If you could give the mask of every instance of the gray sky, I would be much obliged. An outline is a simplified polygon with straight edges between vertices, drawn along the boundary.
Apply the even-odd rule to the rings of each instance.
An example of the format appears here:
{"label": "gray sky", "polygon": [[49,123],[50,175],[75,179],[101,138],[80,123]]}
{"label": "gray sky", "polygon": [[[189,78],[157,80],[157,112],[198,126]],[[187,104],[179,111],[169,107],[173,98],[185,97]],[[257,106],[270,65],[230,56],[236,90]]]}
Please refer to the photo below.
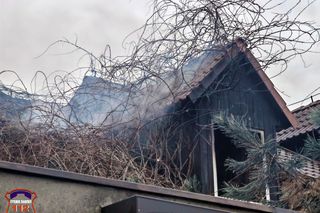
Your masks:
{"label": "gray sky", "polygon": [[[78,39],[78,43],[82,46],[96,54],[102,53],[106,44],[110,44],[112,48],[114,56],[123,54],[127,51],[122,48],[122,42],[126,35],[143,24],[145,19],[150,12],[150,1],[146,0],[67,0],[0,0],[0,71],[8,69],[16,71],[23,80],[29,86],[31,80],[36,71],[42,71],[48,74],[58,70],[70,71],[83,64],[78,59],[82,56],[78,53],[66,55],[61,55],[61,53],[69,52],[70,48],[64,45],[57,45],[42,56],[37,58],[49,45],[57,40],[65,38],[71,41]],[[305,67],[303,61],[299,58],[293,61],[289,66],[288,70],[280,76],[272,79],[275,85],[279,90],[284,91],[286,95],[282,95],[288,104],[304,98],[315,89],[320,86],[320,54],[308,54],[304,58],[307,67]],[[320,1],[317,1],[311,8],[307,10],[304,16],[320,24]],[[11,83],[16,77],[8,75],[0,75],[0,80],[7,84]],[[272,71],[267,70],[267,74],[272,75]],[[320,51],[320,44],[315,50]],[[293,108],[300,106],[296,104]],[[316,99],[320,99],[319,95]]]}

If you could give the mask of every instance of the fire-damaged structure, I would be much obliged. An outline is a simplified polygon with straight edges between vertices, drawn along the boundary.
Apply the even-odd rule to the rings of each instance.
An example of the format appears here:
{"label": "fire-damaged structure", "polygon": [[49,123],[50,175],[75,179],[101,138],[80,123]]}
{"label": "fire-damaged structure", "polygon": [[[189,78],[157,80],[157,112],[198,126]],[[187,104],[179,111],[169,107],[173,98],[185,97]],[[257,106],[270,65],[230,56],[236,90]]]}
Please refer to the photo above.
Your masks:
{"label": "fire-damaged structure", "polygon": [[192,150],[194,174],[199,178],[202,186],[201,192],[220,196],[223,183],[230,180],[235,176],[231,172],[227,170],[224,164],[226,159],[230,157],[239,160],[244,160],[246,156],[244,152],[235,148],[230,139],[219,130],[215,128],[213,118],[221,113],[234,116],[239,118],[246,122],[251,130],[261,138],[262,143],[266,138],[276,138],[276,132],[282,129],[290,127],[295,128],[297,125],[297,121],[286,105],[261,67],[253,55],[246,47],[244,42],[239,38],[236,42],[229,46],[225,52],[208,57],[199,68],[189,86],[180,92],[176,99],[175,110],[175,119],[179,120],[182,135],[185,142],[184,147],[188,156],[184,156],[185,158],[189,157],[190,150]]}
{"label": "fire-damaged structure", "polygon": [[[242,39],[238,39],[225,47],[214,47],[204,52],[200,57],[192,59],[189,63],[183,67],[183,76],[173,72],[163,77],[167,84],[173,85],[171,91],[165,90],[163,84],[155,85],[151,84],[140,90],[134,84],[123,85],[92,76],[85,77],[68,104],[58,109],[48,110],[56,112],[53,119],[46,119],[55,121],[59,128],[66,125],[66,121],[75,125],[90,125],[115,129],[116,132],[123,128],[127,131],[138,122],[142,123],[142,127],[133,128],[136,132],[134,138],[129,138],[131,143],[138,141],[138,149],[144,144],[146,149],[150,149],[150,137],[159,137],[156,132],[160,129],[170,136],[161,138],[172,148],[179,148],[180,153],[176,154],[174,149],[170,157],[158,150],[153,151],[159,156],[154,157],[154,152],[148,156],[148,151],[141,154],[141,150],[137,150],[137,158],[142,155],[150,161],[166,161],[164,167],[171,166],[175,170],[181,171],[188,175],[180,177],[182,184],[184,178],[196,177],[200,187],[196,191],[217,196],[221,194],[224,182],[228,182],[234,177],[233,173],[226,169],[225,160],[229,158],[244,160],[246,153],[236,148],[230,139],[220,130],[215,128],[213,118],[221,113],[234,116],[246,122],[249,128],[264,141],[268,138],[275,138],[276,132],[289,127],[293,128],[297,127],[297,121],[286,105],[261,67]],[[34,110],[30,107],[31,113],[25,113],[30,120],[42,121],[38,107]],[[154,148],[164,144],[152,144]],[[167,118],[170,122],[161,122]]]}
{"label": "fire-damaged structure", "polygon": [[[58,137],[58,143],[55,143],[55,137],[61,133],[44,131],[50,137],[39,140],[39,144],[34,143],[38,154],[44,153],[49,160],[46,166],[52,169],[43,170],[53,177],[77,181],[104,182],[103,178],[70,174],[73,177],[66,178],[68,173],[50,170],[62,168],[56,166],[60,160],[52,161],[50,150],[44,149],[42,142],[48,143],[47,148],[57,147],[61,151],[64,147],[70,155],[66,155],[67,163],[63,169],[93,175],[97,174],[105,177],[126,180],[115,191],[120,193],[128,185],[134,191],[131,195],[144,188],[141,183],[158,185],[198,192],[218,196],[223,195],[221,190],[224,186],[224,182],[230,181],[235,175],[225,167],[225,159],[232,158],[238,160],[243,160],[247,157],[244,151],[236,148],[231,139],[222,131],[215,126],[214,118],[218,115],[234,116],[245,122],[250,130],[260,138],[262,142],[270,138],[276,138],[276,132],[285,128],[296,128],[298,123],[251,52],[247,49],[244,40],[238,39],[226,47],[210,49],[198,58],[193,59],[184,68],[183,78],[175,73],[166,77],[167,82],[178,82],[176,89],[169,92],[164,90],[162,83],[157,86],[150,85],[138,91],[135,86],[123,85],[94,77],[85,77],[83,82],[68,103],[57,110],[54,119],[49,116],[52,126],[57,125],[60,132],[67,131],[66,124],[72,124],[78,128],[72,129],[73,134],[65,134],[69,137]],[[187,211],[222,212],[228,208],[217,208],[209,209],[204,206],[200,207],[141,197],[132,198],[123,201],[119,204],[115,203],[129,196],[125,195],[106,203],[113,205],[103,207],[102,212],[129,203],[133,208],[131,212],[136,212],[136,205],[148,209],[149,205],[156,204],[163,207],[167,211],[174,208],[183,208]],[[42,108],[32,109],[32,103],[27,102],[30,111],[24,116],[40,123]],[[191,176],[199,182],[199,189],[182,188]],[[226,203],[234,203],[227,199],[204,195],[194,194],[195,197],[201,196]],[[27,167],[26,172],[36,170],[33,176],[44,175],[32,167]],[[118,132],[125,132],[126,140],[117,136]],[[71,152],[75,151],[78,155],[78,141],[82,142],[79,156]],[[172,175],[174,179],[180,179],[178,184],[174,185],[174,181],[168,180]],[[143,171],[147,174],[142,181],[138,179]],[[175,170],[188,175],[182,176],[178,173],[169,174]],[[5,162],[2,170],[11,170]],[[138,167],[144,159],[146,167]],[[88,154],[83,161],[81,152]],[[131,168],[134,172],[135,176],[129,176]],[[173,191],[169,190],[167,194],[160,196],[169,196]],[[22,160],[38,166],[44,165]],[[181,192],[178,197],[191,192]],[[136,122],[141,122],[141,126],[135,127]],[[84,170],[77,170],[80,163]],[[102,148],[96,145],[105,142]],[[60,157],[60,153],[54,152],[55,156]],[[30,144],[24,144],[27,151]],[[168,190],[160,188],[159,193]],[[102,149],[106,152],[94,153]],[[118,157],[128,153],[123,159]],[[96,199],[95,205],[102,200]],[[152,99],[156,93],[158,99]],[[128,152],[123,152],[124,148],[128,148]],[[134,170],[128,164],[134,164]],[[130,143],[132,150],[125,143]],[[149,194],[154,194],[152,187]],[[154,167],[148,171],[147,166]],[[116,174],[111,177],[108,172]],[[38,137],[30,142],[38,141]],[[156,149],[148,153],[148,149]],[[73,162],[69,156],[75,157]],[[68,167],[68,163],[76,168]],[[152,104],[145,99],[152,100]],[[117,164],[117,168],[110,165]],[[88,161],[93,158],[97,161]],[[143,180],[153,179],[149,182]],[[81,130],[87,130],[87,134]],[[207,202],[204,198],[201,202]],[[274,211],[267,208],[266,211]],[[160,142],[165,140],[164,145]],[[162,176],[165,172],[170,173]],[[152,116],[157,110],[157,114]],[[66,145],[71,145],[69,149]]]}

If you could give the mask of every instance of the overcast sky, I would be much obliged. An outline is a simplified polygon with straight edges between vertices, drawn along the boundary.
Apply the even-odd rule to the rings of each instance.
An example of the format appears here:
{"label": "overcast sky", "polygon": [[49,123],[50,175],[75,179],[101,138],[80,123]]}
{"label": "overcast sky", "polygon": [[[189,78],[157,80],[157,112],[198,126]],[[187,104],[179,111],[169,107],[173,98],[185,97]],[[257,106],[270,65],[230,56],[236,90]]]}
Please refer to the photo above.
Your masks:
{"label": "overcast sky", "polygon": [[[123,54],[127,51],[122,48],[122,42],[126,35],[142,25],[150,11],[150,0],[144,0],[35,0],[0,0],[0,70],[15,70],[28,86],[33,76],[36,71],[42,71],[48,74],[58,70],[62,70],[69,71],[79,66],[79,58],[82,56],[78,54],[60,55],[69,51],[68,47],[61,45],[56,46],[40,57],[37,57],[52,43],[60,39],[66,38],[71,41],[75,41],[77,38],[79,44],[97,55],[102,52],[106,44],[111,44],[114,56]],[[299,57],[290,64],[288,70],[280,76],[273,79],[272,80],[277,88],[287,95],[282,95],[288,104],[295,102],[304,98],[314,90],[320,86],[320,54],[308,54],[304,58],[307,68]],[[318,0],[305,14],[306,19],[311,19],[320,25],[320,2]],[[7,84],[12,82],[15,78],[11,75],[0,75],[0,80]],[[316,50],[320,51],[320,44]],[[270,76],[272,71],[267,72]],[[293,108],[300,106],[296,104]],[[316,99],[320,99],[319,95]]]}

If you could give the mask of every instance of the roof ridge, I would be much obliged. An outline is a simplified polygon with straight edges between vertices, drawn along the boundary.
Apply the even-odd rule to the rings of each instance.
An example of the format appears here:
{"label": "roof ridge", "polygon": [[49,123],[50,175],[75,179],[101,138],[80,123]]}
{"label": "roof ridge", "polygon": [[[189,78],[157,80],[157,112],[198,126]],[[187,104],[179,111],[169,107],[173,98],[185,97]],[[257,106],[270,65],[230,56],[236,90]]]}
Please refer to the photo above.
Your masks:
{"label": "roof ridge", "polygon": [[305,110],[309,108],[316,107],[314,106],[320,105],[320,99],[318,100],[317,100],[308,104],[309,105],[301,106],[293,110],[292,109],[292,113],[297,113],[301,111]]}

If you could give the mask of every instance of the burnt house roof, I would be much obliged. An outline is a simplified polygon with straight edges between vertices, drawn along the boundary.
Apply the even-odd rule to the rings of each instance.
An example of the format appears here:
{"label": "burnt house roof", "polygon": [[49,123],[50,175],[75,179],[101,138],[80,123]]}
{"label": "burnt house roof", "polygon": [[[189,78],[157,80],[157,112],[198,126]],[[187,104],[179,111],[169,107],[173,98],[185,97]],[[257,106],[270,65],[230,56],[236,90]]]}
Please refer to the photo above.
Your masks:
{"label": "burnt house roof", "polygon": [[14,119],[18,118],[21,114],[27,111],[27,110],[31,105],[31,101],[27,99],[18,97],[15,97],[9,94],[7,94],[1,91],[4,91],[5,87],[2,86],[0,89],[0,117],[3,117],[7,119]]}
{"label": "burnt house roof", "polygon": [[297,127],[298,123],[295,117],[288,108],[285,102],[280,95],[276,90],[272,82],[265,73],[262,69],[260,64],[251,52],[246,46],[245,42],[239,37],[233,44],[228,47],[224,54],[216,54],[214,55],[203,63],[190,83],[189,86],[184,89],[176,96],[176,100],[181,101],[188,99],[195,103],[210,86],[217,78],[227,67],[229,64],[238,54],[243,53],[258,75],[275,101],[277,105],[281,110],[289,122],[293,127]]}
{"label": "burnt house roof", "polygon": [[292,112],[297,119],[298,123],[298,125],[296,128],[290,127],[281,131],[277,133],[277,141],[279,142],[307,133],[312,132],[312,131],[317,129],[318,127],[313,124],[310,117],[311,112],[316,109],[320,109],[320,100],[318,100],[308,105],[300,107],[292,111]]}

